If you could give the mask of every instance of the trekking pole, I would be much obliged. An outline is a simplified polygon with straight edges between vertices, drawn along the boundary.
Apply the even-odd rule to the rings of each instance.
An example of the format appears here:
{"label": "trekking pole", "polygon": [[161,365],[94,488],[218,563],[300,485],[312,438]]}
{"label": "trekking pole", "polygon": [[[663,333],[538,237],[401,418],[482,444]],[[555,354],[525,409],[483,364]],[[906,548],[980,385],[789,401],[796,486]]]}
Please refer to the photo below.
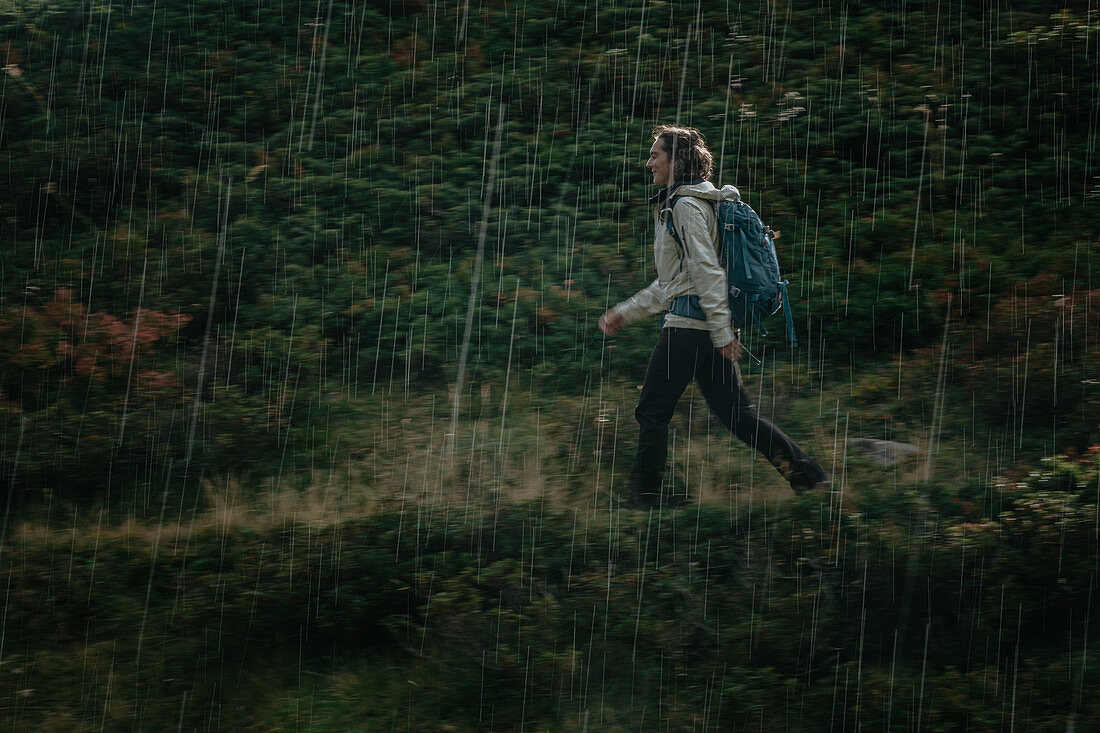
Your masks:
{"label": "trekking pole", "polygon": [[757,365],[762,366],[762,361],[749,351],[742,342],[741,349],[743,353],[751,358]]}

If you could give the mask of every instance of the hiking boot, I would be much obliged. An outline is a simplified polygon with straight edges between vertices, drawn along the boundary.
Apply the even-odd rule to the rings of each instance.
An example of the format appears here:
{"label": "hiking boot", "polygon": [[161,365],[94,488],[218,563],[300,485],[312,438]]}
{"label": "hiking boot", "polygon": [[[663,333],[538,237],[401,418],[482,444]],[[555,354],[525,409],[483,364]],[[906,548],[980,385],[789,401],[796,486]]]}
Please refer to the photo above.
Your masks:
{"label": "hiking boot", "polygon": [[794,461],[789,474],[785,475],[795,493],[799,494],[804,492],[826,487],[831,483],[831,475],[811,457]]}
{"label": "hiking boot", "polygon": [[636,509],[646,509],[656,507],[660,505],[660,492],[650,487],[643,486],[638,482],[628,481],[626,492],[626,507]]}
{"label": "hiking boot", "polygon": [[651,483],[639,479],[632,474],[627,480],[626,495],[626,506],[635,509],[645,509],[661,507],[676,507],[685,503],[688,498],[686,487],[680,486],[678,491],[671,480],[667,479],[656,486]]}
{"label": "hiking boot", "polygon": [[625,494],[625,505],[630,508],[641,509],[654,507],[660,505],[660,480],[654,481],[652,477],[640,471],[636,465],[631,471],[626,481]]}

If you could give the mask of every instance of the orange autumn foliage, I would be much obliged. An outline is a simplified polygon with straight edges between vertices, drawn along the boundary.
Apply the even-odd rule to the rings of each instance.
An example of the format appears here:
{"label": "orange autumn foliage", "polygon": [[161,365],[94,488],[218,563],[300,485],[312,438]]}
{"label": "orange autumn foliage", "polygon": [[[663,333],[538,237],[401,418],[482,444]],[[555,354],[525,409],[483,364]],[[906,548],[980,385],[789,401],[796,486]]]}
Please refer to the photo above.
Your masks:
{"label": "orange autumn foliage", "polygon": [[11,395],[14,374],[18,373],[21,392],[38,384],[50,372],[60,370],[62,384],[78,379],[100,382],[110,379],[131,377],[138,386],[157,390],[180,389],[180,384],[174,372],[143,365],[154,355],[156,344],[173,336],[191,320],[190,316],[180,313],[165,313],[149,308],[139,308],[127,319],[100,311],[89,312],[85,305],[75,301],[69,288],[59,288],[45,305],[28,304],[0,315],[0,360]]}

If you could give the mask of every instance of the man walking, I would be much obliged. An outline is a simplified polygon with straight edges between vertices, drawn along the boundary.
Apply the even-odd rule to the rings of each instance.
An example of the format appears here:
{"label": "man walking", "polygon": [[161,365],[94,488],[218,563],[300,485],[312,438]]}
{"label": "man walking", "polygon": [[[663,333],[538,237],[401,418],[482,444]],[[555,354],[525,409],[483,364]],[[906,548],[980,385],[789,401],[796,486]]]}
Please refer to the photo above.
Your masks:
{"label": "man walking", "polygon": [[[740,197],[733,185],[717,189],[709,182],[714,160],[701,133],[694,128],[665,125],[657,126],[646,166],[652,173],[654,184],[663,187],[649,202],[656,204],[654,254],[658,279],[600,316],[599,329],[612,337],[623,325],[666,311],[661,334],[652,354],[635,415],[640,427],[636,458],[627,483],[630,505],[640,507],[659,505],[667,458],[668,427],[676,405],[691,379],[695,379],[712,411],[737,438],[760,451],[798,493],[828,483],[830,475],[775,425],[758,415],[743,389],[736,360],[742,355],[738,332],[732,327],[726,291],[726,274],[718,258],[716,202]],[[665,217],[671,216],[683,247],[669,234]]]}

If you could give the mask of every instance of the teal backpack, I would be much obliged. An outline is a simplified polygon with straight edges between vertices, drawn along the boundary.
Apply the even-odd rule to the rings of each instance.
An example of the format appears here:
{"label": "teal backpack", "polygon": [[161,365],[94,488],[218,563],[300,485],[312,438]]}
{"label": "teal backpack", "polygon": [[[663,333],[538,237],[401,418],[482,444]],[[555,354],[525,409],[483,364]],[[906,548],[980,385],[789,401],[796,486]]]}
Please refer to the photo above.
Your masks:
{"label": "teal backpack", "polygon": [[[719,237],[718,248],[719,260],[726,272],[728,300],[733,325],[738,328],[746,328],[751,324],[755,325],[763,336],[769,334],[763,322],[781,309],[785,312],[788,339],[793,347],[797,345],[787,286],[789,282],[781,278],[774,242],[775,233],[763,224],[755,211],[747,204],[739,199],[718,201],[716,208]],[[669,313],[701,320],[707,319],[694,294],[675,298]],[[664,212],[667,229],[682,252],[686,250],[673,222],[672,209],[677,197],[673,196]]]}

